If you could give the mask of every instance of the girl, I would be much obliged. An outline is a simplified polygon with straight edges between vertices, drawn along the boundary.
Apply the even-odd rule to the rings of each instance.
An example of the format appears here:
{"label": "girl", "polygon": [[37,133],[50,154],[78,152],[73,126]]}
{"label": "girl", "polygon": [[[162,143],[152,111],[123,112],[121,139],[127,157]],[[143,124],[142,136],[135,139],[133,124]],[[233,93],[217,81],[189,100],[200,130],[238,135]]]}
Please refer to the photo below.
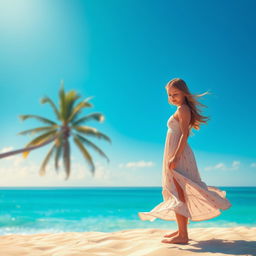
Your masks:
{"label": "girl", "polygon": [[188,220],[197,221],[208,220],[221,214],[220,209],[225,210],[232,206],[230,202],[226,199],[226,192],[212,186],[207,186],[201,179],[197,166],[194,154],[187,141],[192,128],[199,130],[200,123],[207,123],[208,117],[200,115],[201,110],[197,109],[197,105],[205,106],[197,101],[196,97],[200,97],[206,94],[195,95],[191,94],[184,80],[176,78],[167,83],[166,87],[169,103],[177,106],[177,110],[168,120],[167,125],[168,129],[165,143],[162,173],[162,189],[163,201],[149,212],[139,212],[138,214],[141,220],[148,220],[153,221],[157,218],[165,220],[176,220],[178,224],[178,230],[173,233],[164,235],[167,238],[162,240],[163,243],[174,243],[187,244],[189,239],[188,236],[187,225],[191,222]]}

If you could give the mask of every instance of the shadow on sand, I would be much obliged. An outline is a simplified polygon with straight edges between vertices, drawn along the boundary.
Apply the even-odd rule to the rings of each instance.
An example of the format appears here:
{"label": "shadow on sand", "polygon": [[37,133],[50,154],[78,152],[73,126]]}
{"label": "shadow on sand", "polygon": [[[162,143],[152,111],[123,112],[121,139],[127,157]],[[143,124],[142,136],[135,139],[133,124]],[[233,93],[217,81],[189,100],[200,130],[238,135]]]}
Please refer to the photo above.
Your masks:
{"label": "shadow on sand", "polygon": [[232,241],[223,239],[214,239],[202,241],[198,241],[190,239],[188,245],[195,248],[179,248],[179,250],[198,253],[206,252],[227,254],[228,255],[239,255],[256,256],[256,241],[233,240]]}

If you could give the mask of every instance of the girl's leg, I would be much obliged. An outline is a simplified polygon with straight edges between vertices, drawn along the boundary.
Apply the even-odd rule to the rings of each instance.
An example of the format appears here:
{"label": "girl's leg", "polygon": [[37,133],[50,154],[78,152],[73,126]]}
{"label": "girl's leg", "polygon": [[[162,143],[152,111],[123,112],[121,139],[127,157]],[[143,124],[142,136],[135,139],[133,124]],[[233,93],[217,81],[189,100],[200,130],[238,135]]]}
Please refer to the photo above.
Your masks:
{"label": "girl's leg", "polygon": [[[188,235],[187,227],[188,219],[188,218],[184,216],[177,213],[175,213],[178,224],[179,231],[179,235],[183,237],[187,237]],[[174,183],[177,189],[179,197],[180,200],[185,203],[185,198],[184,193],[182,189],[174,177]]]}
{"label": "girl's leg", "polygon": [[[175,236],[170,240],[166,239],[162,240],[162,242],[167,243],[187,243],[188,241],[188,235],[187,228],[188,218],[184,216],[177,213],[175,213],[178,224],[178,228],[179,228],[178,232],[174,232],[174,233],[164,236],[167,237],[172,237],[174,234]],[[179,199],[183,202],[185,202],[185,198],[184,193],[182,189],[174,177],[174,182],[178,192]]]}

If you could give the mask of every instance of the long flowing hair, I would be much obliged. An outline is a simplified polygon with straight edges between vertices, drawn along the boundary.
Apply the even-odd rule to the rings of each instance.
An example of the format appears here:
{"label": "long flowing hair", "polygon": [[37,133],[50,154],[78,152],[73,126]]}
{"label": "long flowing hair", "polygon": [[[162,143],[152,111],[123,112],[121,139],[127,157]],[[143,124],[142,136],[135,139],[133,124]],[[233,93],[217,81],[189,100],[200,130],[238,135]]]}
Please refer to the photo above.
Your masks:
{"label": "long flowing hair", "polygon": [[177,89],[183,92],[185,96],[185,102],[189,107],[191,111],[190,130],[193,128],[197,130],[201,129],[200,128],[200,123],[205,123],[205,125],[210,118],[206,116],[201,115],[202,110],[197,107],[199,106],[204,107],[208,107],[200,102],[196,99],[210,93],[208,91],[204,93],[200,94],[191,94],[184,80],[183,80],[179,78],[175,78],[171,80],[170,80],[165,87],[167,91],[167,89],[172,86]]}

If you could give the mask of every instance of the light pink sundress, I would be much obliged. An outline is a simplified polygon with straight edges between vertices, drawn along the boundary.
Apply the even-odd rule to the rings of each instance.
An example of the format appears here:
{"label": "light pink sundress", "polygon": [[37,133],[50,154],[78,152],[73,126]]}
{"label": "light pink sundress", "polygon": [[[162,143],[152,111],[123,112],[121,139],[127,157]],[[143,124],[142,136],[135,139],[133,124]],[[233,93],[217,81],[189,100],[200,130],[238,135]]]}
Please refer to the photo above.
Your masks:
{"label": "light pink sundress", "polygon": [[[202,221],[211,219],[221,214],[220,209],[225,210],[231,207],[232,205],[226,198],[226,192],[212,186],[207,186],[201,179],[197,166],[194,154],[188,143],[186,145],[177,164],[175,169],[171,171],[168,168],[168,161],[174,153],[178,145],[181,134],[180,124],[172,115],[168,120],[167,125],[168,129],[165,144],[162,171],[162,191],[163,201],[155,207],[149,212],[139,212],[138,214],[141,220],[146,220],[153,221],[157,218],[165,220],[176,220],[175,212],[189,218],[188,219],[188,225],[191,219],[193,221]],[[173,178],[175,178],[183,190],[185,198],[185,204],[180,200],[178,194]]]}

